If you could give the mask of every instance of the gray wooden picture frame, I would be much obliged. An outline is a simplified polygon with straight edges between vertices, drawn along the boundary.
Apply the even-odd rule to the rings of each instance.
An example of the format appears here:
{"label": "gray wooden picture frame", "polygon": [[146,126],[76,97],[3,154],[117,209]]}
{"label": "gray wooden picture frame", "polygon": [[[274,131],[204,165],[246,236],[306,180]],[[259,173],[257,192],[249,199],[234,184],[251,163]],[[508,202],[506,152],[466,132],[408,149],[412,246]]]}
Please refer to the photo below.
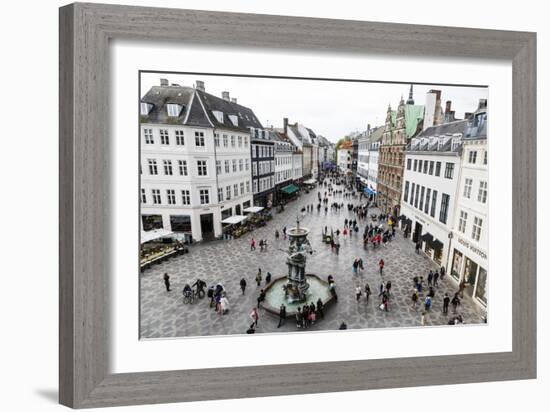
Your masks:
{"label": "gray wooden picture frame", "polygon": [[[536,37],[534,33],[261,15],[76,3],[60,8],[60,147],[60,202],[59,397],[62,404],[75,408],[268,396],[371,389],[536,378]],[[513,343],[511,352],[335,362],[117,374],[109,374],[108,315],[108,224],[107,208],[109,177],[109,43],[110,39],[134,39],[183,42],[187,44],[241,46],[270,49],[417,55],[438,57],[503,59],[513,64],[513,177],[511,199],[513,206]]]}

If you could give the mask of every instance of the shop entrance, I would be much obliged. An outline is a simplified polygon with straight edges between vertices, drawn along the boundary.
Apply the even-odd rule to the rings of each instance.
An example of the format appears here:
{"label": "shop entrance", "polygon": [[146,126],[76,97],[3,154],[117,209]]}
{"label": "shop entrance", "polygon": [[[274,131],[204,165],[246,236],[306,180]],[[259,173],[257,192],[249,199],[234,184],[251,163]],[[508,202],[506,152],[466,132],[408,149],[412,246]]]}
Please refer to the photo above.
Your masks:
{"label": "shop entrance", "polygon": [[413,233],[412,239],[414,243],[415,243],[419,242],[423,227],[422,226],[419,222],[415,222],[415,229]]}
{"label": "shop entrance", "polygon": [[202,236],[203,240],[211,240],[215,238],[214,231],[213,214],[211,213],[209,214],[204,214],[200,215],[200,219]]}

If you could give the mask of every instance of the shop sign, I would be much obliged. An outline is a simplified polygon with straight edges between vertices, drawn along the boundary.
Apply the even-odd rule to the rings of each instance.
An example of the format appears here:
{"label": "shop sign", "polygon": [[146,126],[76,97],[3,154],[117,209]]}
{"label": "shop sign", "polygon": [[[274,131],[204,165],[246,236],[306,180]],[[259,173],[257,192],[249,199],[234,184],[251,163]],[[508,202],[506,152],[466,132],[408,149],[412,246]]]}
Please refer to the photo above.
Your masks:
{"label": "shop sign", "polygon": [[459,243],[467,248],[484,259],[487,259],[487,257],[486,253],[481,250],[467,241],[462,238],[459,237],[458,240]]}

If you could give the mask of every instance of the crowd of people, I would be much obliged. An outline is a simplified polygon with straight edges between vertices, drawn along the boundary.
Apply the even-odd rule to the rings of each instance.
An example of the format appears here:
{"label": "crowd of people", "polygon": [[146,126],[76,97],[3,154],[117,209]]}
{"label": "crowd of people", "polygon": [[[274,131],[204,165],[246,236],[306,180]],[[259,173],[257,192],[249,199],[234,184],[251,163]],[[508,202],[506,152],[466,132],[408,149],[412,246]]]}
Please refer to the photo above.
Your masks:
{"label": "crowd of people", "polygon": [[[380,213],[375,202],[363,193],[357,192],[353,186],[345,183],[339,176],[333,176],[320,181],[317,193],[317,204],[311,203],[305,205],[299,210],[303,214],[331,214],[342,217],[341,224],[334,227],[324,226],[322,230],[323,240],[327,239],[332,253],[338,256],[343,241],[351,241],[362,242],[364,253],[380,248],[377,271],[380,277],[377,296],[376,308],[384,313],[392,311],[393,294],[392,289],[392,271],[386,268],[385,250],[396,237],[396,222],[393,216]],[[434,301],[445,276],[445,268],[422,274],[413,274],[410,298],[412,308],[415,312],[421,309],[419,324],[424,325],[429,323],[428,314],[434,311]],[[219,282],[206,289],[207,283],[199,279],[193,285],[186,284],[183,291],[184,299],[192,300],[206,296],[211,300],[209,304],[220,316],[229,313],[230,309],[227,291]],[[256,284],[256,304],[249,313],[250,325],[245,333],[255,333],[260,317],[260,312],[265,301],[267,288],[271,282],[272,276],[268,270],[265,275],[259,267],[253,280]],[[304,330],[310,328],[325,317],[323,300],[319,299],[315,302],[305,303],[297,309],[295,316],[296,329]],[[351,266],[355,287],[354,294],[357,303],[364,302],[368,304],[372,299],[373,291],[368,282],[361,282],[361,278],[366,271],[364,259],[367,255],[354,258]],[[441,313],[447,316],[449,324],[463,323],[463,316],[459,311],[464,288],[462,283],[456,293],[443,292]],[[258,244],[260,252],[268,252],[268,240],[264,238],[258,240],[250,238],[250,252],[255,252]],[[287,227],[283,226],[274,229],[274,237],[276,246],[281,239],[287,240]],[[335,302],[338,298],[333,274],[329,275],[327,281],[330,293]],[[287,307],[283,302],[279,309],[279,321],[277,328],[283,326],[287,319]],[[245,276],[239,282],[241,294],[245,296],[249,279]],[[162,277],[167,292],[171,291],[170,277],[167,273]],[[347,329],[347,322],[343,320],[338,328]]]}

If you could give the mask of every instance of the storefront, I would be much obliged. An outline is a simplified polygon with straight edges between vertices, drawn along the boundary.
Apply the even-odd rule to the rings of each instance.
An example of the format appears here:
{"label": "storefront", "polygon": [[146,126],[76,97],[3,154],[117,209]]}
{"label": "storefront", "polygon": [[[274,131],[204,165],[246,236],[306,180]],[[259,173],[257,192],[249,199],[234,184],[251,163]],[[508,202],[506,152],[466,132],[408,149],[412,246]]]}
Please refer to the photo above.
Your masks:
{"label": "storefront", "polygon": [[464,293],[469,295],[476,301],[485,306],[487,305],[487,256],[485,252],[465,239],[459,237],[452,242],[452,257],[450,269],[451,276],[457,283],[464,282]]}

